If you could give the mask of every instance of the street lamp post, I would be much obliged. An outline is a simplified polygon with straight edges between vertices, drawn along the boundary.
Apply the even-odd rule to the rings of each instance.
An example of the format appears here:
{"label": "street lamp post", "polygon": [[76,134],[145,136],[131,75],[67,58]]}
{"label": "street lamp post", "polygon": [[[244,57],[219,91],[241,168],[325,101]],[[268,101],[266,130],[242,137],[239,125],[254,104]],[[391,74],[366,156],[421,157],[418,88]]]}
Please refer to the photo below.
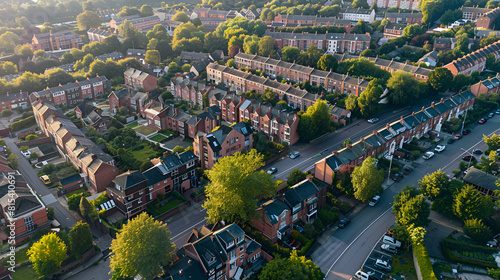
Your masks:
{"label": "street lamp post", "polygon": [[394,140],[393,142],[391,142],[389,150],[390,160],[390,164],[388,172],[387,183],[388,184],[390,176],[392,165],[393,155],[395,148],[395,146],[396,144]]}
{"label": "street lamp post", "polygon": [[465,121],[467,116],[468,109],[466,109],[465,112],[465,114],[462,126],[461,132],[463,135]]}

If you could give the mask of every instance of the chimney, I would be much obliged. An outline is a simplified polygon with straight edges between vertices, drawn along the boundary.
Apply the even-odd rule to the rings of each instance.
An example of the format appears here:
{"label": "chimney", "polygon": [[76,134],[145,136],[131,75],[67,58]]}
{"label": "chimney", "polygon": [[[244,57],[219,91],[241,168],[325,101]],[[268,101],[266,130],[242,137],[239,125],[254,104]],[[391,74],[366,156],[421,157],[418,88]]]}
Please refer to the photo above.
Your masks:
{"label": "chimney", "polygon": [[403,123],[403,116],[401,116],[400,119],[401,123]]}
{"label": "chimney", "polygon": [[346,144],[346,149],[347,147],[350,151],[352,148],[352,144]]}
{"label": "chimney", "polygon": [[312,175],[308,175],[307,178],[310,182],[312,182],[314,177]]}
{"label": "chimney", "polygon": [[432,109],[433,108],[435,108],[435,103],[433,101],[431,104]]}
{"label": "chimney", "polygon": [[424,105],[422,108],[422,113],[424,110]]}
{"label": "chimney", "polygon": [[412,116],[415,116],[415,112],[412,112]]}
{"label": "chimney", "polygon": [[180,269],[179,271],[179,275],[182,276],[184,275],[184,273],[183,269]]}
{"label": "chimney", "polygon": [[339,154],[335,149],[332,153],[333,155],[338,156]]}

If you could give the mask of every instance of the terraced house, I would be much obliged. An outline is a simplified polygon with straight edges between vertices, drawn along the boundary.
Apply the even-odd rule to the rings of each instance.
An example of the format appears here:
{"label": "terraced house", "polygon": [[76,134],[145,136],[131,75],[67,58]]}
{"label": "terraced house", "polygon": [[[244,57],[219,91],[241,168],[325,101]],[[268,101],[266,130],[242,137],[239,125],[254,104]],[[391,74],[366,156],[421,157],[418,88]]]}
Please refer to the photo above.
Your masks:
{"label": "terraced house", "polygon": [[398,71],[403,71],[412,74],[415,78],[423,81],[427,81],[429,75],[432,70],[418,66],[415,66],[407,62],[403,63],[392,60],[389,60],[376,57],[364,57],[360,55],[358,56],[354,56],[347,54],[334,54],[335,57],[339,62],[344,60],[353,59],[365,58],[375,63],[376,66],[391,73]]}
{"label": "terraced house", "polygon": [[478,96],[483,93],[487,95],[488,96],[493,93],[500,93],[500,78],[498,73],[495,77],[490,77],[487,79],[479,82],[471,86],[469,90],[476,96]]}
{"label": "terraced house", "polygon": [[[233,68],[214,63],[210,63],[207,68],[207,80],[215,84],[220,84],[229,87],[231,91],[238,93],[243,93],[247,91],[253,91],[262,94],[267,90],[271,90],[279,95],[281,101],[285,95],[289,106],[305,111],[310,106],[320,97],[299,88],[295,88],[289,84],[283,84],[273,80],[255,75]],[[303,75],[301,72],[297,75]],[[307,79],[298,79],[302,81]]]}
{"label": "terraced house", "polygon": [[[358,95],[365,90],[369,82],[361,78],[357,78],[333,72],[329,72],[307,67],[293,63],[290,63],[279,60],[241,53],[239,53],[234,57],[237,67],[247,67],[263,71],[273,78],[279,76],[291,81],[301,83],[308,80],[312,86],[322,86],[330,92],[340,92],[346,94],[353,94]],[[293,107],[298,107],[293,103],[295,99],[290,99],[290,96],[287,96],[288,104]]]}
{"label": "terraced house", "polygon": [[454,76],[461,74],[469,75],[473,72],[476,71],[480,72],[484,70],[486,66],[486,62],[487,58],[490,54],[494,55],[496,62],[500,57],[500,42],[496,42],[466,55],[460,58],[454,60],[448,64],[444,66],[446,68],[450,70]]}
{"label": "terraced house", "polygon": [[86,138],[80,130],[58,110],[49,104],[45,104],[41,101],[37,101],[33,106],[34,115],[37,123],[47,137],[50,137],[55,144],[59,152],[64,159],[68,160],[85,174],[85,182],[88,184],[90,193],[97,193],[103,191],[106,187],[115,178],[118,173],[115,162],[109,155],[105,153],[94,143],[90,139]]}
{"label": "terraced house", "polygon": [[335,17],[323,17],[315,15],[298,15],[282,14],[278,14],[271,23],[267,23],[272,27],[286,27],[309,26],[330,26],[343,27],[346,29],[346,33],[350,33],[352,28],[352,24],[350,20],[344,19],[339,19]]}
{"label": "terraced house", "polygon": [[313,45],[320,49],[326,50],[331,53],[335,52],[350,53],[359,53],[369,48],[371,38],[369,34],[330,33],[322,34],[302,32],[303,33],[285,32],[266,32],[263,36],[270,36],[275,40],[275,44],[279,50],[280,49],[287,46],[292,47],[296,47],[304,51]]}
{"label": "terraced house", "polygon": [[445,121],[449,121],[453,117],[457,117],[473,106],[476,96],[469,91],[465,91],[442,100],[437,103],[433,103],[428,107],[424,107],[419,111],[414,112],[406,117],[401,116],[400,120],[394,122],[379,130],[374,130],[371,134],[361,138],[360,140],[352,144],[348,144],[346,148],[334,151],[331,155],[319,161],[315,165],[314,177],[329,184],[332,183],[333,173],[338,170],[348,170],[361,163],[368,157],[374,157],[380,154],[387,155],[392,142],[395,142],[396,149],[402,148],[404,143],[410,142],[414,137],[419,138],[428,133],[439,134]]}

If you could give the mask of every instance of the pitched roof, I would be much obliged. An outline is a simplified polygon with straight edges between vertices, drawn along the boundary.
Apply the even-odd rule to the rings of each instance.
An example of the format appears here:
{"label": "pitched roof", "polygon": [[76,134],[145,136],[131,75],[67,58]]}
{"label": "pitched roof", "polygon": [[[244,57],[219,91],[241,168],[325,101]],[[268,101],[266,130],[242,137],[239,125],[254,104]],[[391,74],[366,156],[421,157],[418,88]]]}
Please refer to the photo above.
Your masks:
{"label": "pitched roof", "polygon": [[498,190],[500,189],[495,183],[499,178],[493,175],[487,173],[474,167],[471,167],[467,173],[463,178],[464,182],[472,184],[476,186],[478,186],[491,190]]}
{"label": "pitched roof", "polygon": [[119,186],[124,190],[139,184],[148,180],[147,179],[140,171],[129,171],[129,172],[119,175],[112,181]]}

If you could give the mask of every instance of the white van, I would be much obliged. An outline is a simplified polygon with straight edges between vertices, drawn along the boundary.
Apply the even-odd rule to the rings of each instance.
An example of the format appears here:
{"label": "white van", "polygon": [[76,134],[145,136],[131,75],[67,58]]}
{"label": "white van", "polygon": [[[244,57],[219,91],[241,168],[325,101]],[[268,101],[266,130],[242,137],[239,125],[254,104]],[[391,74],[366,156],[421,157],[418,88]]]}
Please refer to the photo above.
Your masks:
{"label": "white van", "polygon": [[397,248],[400,248],[401,246],[401,242],[397,240],[390,236],[385,235],[383,238],[383,242],[384,244],[388,244],[393,246]]}

